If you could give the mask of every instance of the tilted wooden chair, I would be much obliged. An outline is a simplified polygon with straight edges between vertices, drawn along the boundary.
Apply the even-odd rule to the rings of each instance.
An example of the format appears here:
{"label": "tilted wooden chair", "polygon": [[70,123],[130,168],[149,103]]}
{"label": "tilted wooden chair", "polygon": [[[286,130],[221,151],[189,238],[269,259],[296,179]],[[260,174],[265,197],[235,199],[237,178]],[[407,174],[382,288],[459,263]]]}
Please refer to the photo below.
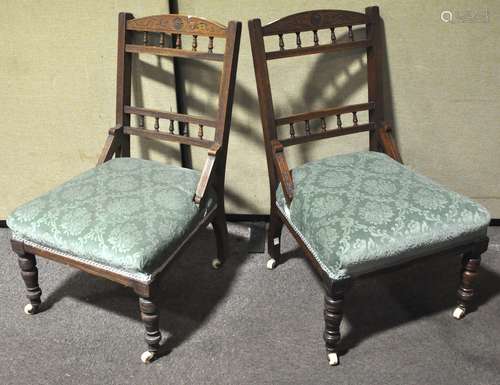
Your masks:
{"label": "tilted wooden chair", "polygon": [[[413,172],[401,164],[401,159],[390,129],[383,116],[381,31],[378,7],[368,7],[364,13],[336,10],[310,11],[287,16],[262,27],[260,19],[249,20],[249,27],[269,174],[271,203],[268,247],[271,258],[267,268],[274,268],[280,257],[280,234],[284,222],[322,279],[326,291],[324,316],[325,320],[324,338],[330,365],[338,364],[338,346],[344,294],[354,278],[421,257],[439,254],[463,254],[462,278],[458,292],[458,305],[452,315],[459,320],[469,309],[474,292],[472,284],[477,273],[481,253],[487,249],[488,241],[486,234],[490,216],[483,207]],[[267,61],[304,55],[366,48],[367,57],[368,103],[330,108],[283,117],[275,117]],[[356,133],[369,131],[369,151],[340,155],[306,163],[289,171],[284,154],[284,147],[321,139]],[[283,34],[296,34],[296,47],[285,47]],[[366,29],[366,37],[355,39],[352,27],[359,25]],[[331,30],[331,39],[326,42],[319,42],[318,30]],[[300,33],[311,33],[313,43],[309,46],[302,46]],[[274,47],[266,50],[264,36],[276,36]],[[367,123],[358,122],[358,111],[368,111]],[[343,115],[352,115],[352,124],[345,127]],[[289,137],[285,138],[281,126],[289,127]],[[327,128],[328,118],[334,118],[333,129]],[[339,31],[346,31],[345,39],[337,38]],[[313,131],[311,122],[318,121],[318,128]]]}
{"label": "tilted wooden chair", "polygon": [[[12,247],[19,257],[22,277],[27,287],[29,303],[24,309],[27,314],[36,314],[41,306],[41,290],[39,286],[35,255],[63,263],[132,288],[139,296],[141,317],[145,325],[148,350],[141,355],[142,362],[150,362],[158,352],[161,339],[158,310],[155,305],[156,285],[169,263],[193,238],[199,229],[212,222],[216,238],[218,257],[213,260],[213,267],[218,269],[226,255],[226,241],[227,231],[224,208],[224,188],[225,168],[241,30],[241,23],[232,21],[226,26],[202,18],[168,14],[135,19],[130,13],[120,13],[118,33],[116,126],[110,130],[97,167],[78,176],[57,188],[15,210],[8,219],[8,226],[13,230]],[[178,57],[222,62],[217,116],[213,118],[135,107],[131,106],[132,53],[146,53],[170,57]],[[176,142],[181,144],[198,146],[208,151],[208,156],[201,173],[192,169],[166,165],[153,161],[130,158],[130,135]],[[191,35],[193,40],[188,50],[181,48],[181,35]],[[214,52],[214,38],[224,40],[224,54]],[[207,126],[213,128],[213,139],[208,139],[203,130]],[[138,115],[139,127],[131,127],[131,115]],[[198,47],[198,37],[205,38],[209,48]],[[168,131],[160,128],[160,120],[169,120]],[[188,136],[189,123],[196,126],[194,137]],[[154,121],[154,128],[146,128],[145,116]],[[142,44],[134,44],[134,35],[139,33]],[[174,122],[179,122],[176,133]]]}

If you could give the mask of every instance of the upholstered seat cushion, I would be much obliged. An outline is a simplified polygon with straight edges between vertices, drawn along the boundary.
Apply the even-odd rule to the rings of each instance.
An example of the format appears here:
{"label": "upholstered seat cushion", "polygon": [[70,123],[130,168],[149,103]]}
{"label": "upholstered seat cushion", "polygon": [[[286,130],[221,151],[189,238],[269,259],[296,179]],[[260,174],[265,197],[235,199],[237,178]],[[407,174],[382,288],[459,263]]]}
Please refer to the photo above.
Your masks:
{"label": "upholstered seat cushion", "polygon": [[373,152],[360,152],[351,154],[335,156],[301,165],[293,170],[294,194],[290,207],[286,205],[281,187],[277,190],[277,204],[323,268],[332,279],[340,279],[365,273],[448,248],[485,235],[490,219],[488,212],[483,207],[467,198],[448,190],[425,177],[419,175],[384,154]]}
{"label": "upholstered seat cushion", "polygon": [[200,208],[192,200],[200,175],[197,171],[146,160],[130,158],[117,158],[109,161],[76,177],[53,190],[16,209],[7,221],[15,236],[86,260],[133,272],[148,273],[158,266],[179,243],[215,203],[212,190]]}

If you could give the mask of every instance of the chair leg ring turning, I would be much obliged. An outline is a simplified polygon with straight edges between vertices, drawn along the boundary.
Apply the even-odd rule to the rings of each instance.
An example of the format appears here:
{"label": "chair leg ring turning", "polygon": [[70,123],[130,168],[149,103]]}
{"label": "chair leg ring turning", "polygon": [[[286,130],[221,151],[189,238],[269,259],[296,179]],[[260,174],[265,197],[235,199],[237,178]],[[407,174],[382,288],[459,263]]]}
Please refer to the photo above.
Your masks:
{"label": "chair leg ring turning", "polygon": [[325,294],[325,307],[324,311],[325,327],[324,333],[323,335],[326,347],[328,361],[331,366],[338,365],[339,362],[337,350],[337,345],[341,338],[340,331],[340,326],[343,316],[343,297],[332,298]]}
{"label": "chair leg ring turning", "polygon": [[34,255],[25,253],[27,254],[18,254],[18,262],[21,269],[21,275],[25,283],[27,290],[27,297],[30,302],[24,308],[24,312],[29,315],[35,314],[39,311],[41,303],[41,296],[42,292],[38,284],[38,270],[36,266],[36,259]]}
{"label": "chair leg ring turning", "polygon": [[143,298],[139,298],[139,302],[141,317],[146,329],[145,340],[148,346],[148,350],[141,355],[141,361],[146,364],[152,362],[156,358],[160,345],[161,337],[161,333],[159,329],[159,315],[155,304],[149,299]]}
{"label": "chair leg ring turning", "polygon": [[463,267],[461,273],[461,282],[457,292],[458,300],[457,306],[452,313],[453,317],[458,320],[462,319],[467,313],[470,308],[471,303],[475,295],[474,284],[478,274],[478,269],[480,265],[480,256],[475,256],[465,255],[462,262]]}

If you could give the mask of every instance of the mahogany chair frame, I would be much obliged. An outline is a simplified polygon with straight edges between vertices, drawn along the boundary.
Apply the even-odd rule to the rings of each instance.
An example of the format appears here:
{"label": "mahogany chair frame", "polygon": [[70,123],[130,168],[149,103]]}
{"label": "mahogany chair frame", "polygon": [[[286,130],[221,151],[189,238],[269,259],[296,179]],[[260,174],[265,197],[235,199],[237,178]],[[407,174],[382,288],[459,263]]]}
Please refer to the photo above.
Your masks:
{"label": "mahogany chair frame", "polygon": [[[268,232],[268,252],[271,258],[268,262],[268,268],[272,269],[278,264],[280,257],[280,239],[283,223],[287,227],[322,280],[325,291],[325,306],[324,310],[325,328],[323,335],[329,360],[331,365],[337,365],[344,295],[355,279],[333,280],[327,275],[306,245],[276,205],[276,190],[281,183],[287,205],[292,201],[294,189],[293,176],[288,166],[284,153],[284,147],[317,140],[363,132],[369,132],[369,150],[384,152],[398,162],[402,162],[397,144],[393,137],[390,124],[384,120],[382,72],[383,58],[381,23],[378,6],[365,8],[365,13],[340,10],[326,10],[308,11],[287,16],[263,26],[260,19],[253,19],[248,22],[267,161],[270,192],[270,222]],[[284,117],[276,117],[274,110],[267,61],[312,54],[344,51],[354,49],[366,49],[367,60],[368,102],[364,104],[350,105],[296,114]],[[480,262],[480,256],[488,248],[488,238],[484,237],[438,254],[463,255],[463,266],[458,294],[458,304],[453,314],[455,318],[460,319],[469,311],[474,293],[473,285]],[[279,50],[266,51],[264,36],[277,36]],[[324,29],[331,29],[331,40],[325,44],[320,44],[317,31]],[[296,47],[286,49],[283,38],[283,34],[296,34]],[[352,26],[365,25],[366,37],[355,41]],[[302,46],[300,33],[313,33],[313,46]],[[321,132],[312,133],[308,122],[314,119],[321,119]],[[282,125],[290,125],[290,138],[279,139],[278,131]],[[353,125],[349,127],[342,127],[341,114],[353,114]],[[325,117],[337,116],[337,127],[326,130]],[[368,123],[359,125],[356,114],[359,111],[368,111]],[[338,40],[335,34],[337,28],[347,28],[347,40],[343,41]],[[293,129],[296,122],[305,122],[305,135],[299,136]]]}
{"label": "mahogany chair frame", "polygon": [[[29,303],[25,308],[25,312],[33,314],[39,311],[41,303],[41,290],[39,286],[35,255],[47,258],[132,288],[139,297],[141,317],[145,325],[148,349],[141,358],[145,362],[151,362],[160,348],[161,334],[159,328],[159,313],[154,301],[158,291],[158,282],[166,271],[169,264],[189,244],[200,229],[212,222],[215,233],[218,257],[211,264],[218,269],[227,255],[227,229],[224,206],[224,190],[225,170],[241,32],[241,22],[230,21],[227,26],[202,18],[173,14],[150,16],[136,19],[131,13],[119,13],[118,24],[117,76],[116,103],[116,125],[110,129],[97,165],[116,157],[130,157],[130,135],[136,135],[144,138],[164,140],[179,143],[183,146],[197,146],[207,149],[207,157],[193,199],[197,206],[201,203],[209,189],[214,189],[217,195],[216,203],[179,245],[151,275],[151,280],[146,282],[124,275],[119,272],[101,268],[59,252],[13,237],[11,241],[13,250],[17,253],[22,277],[27,287]],[[222,69],[218,93],[219,101],[216,119],[179,113],[140,108],[131,106],[132,57],[133,53],[146,53],[175,58],[195,59],[222,62]],[[214,38],[225,40],[223,53],[213,53]],[[181,35],[190,35],[194,41],[188,50],[181,47]],[[144,128],[144,116],[155,117],[155,130]],[[203,126],[214,127],[214,140],[204,139]],[[197,38],[208,37],[208,49],[204,51],[199,50]],[[198,125],[197,137],[188,136],[186,124]],[[133,31],[143,32],[143,44],[133,44]],[[169,132],[160,130],[159,119],[170,119]],[[154,45],[149,42],[150,34],[159,34],[159,44]],[[139,127],[131,126],[131,115],[139,115]],[[174,122],[178,122],[178,135],[174,131]],[[167,48],[169,35],[173,45]]]}

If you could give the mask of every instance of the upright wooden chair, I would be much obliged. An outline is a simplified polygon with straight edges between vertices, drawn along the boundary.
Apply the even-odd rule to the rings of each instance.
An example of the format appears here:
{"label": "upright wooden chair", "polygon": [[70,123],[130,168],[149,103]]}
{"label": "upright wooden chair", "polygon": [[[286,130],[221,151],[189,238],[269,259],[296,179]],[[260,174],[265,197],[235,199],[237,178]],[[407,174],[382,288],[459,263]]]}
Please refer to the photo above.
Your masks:
{"label": "upright wooden chair", "polygon": [[[139,295],[141,317],[145,325],[148,350],[140,357],[144,363],[150,362],[156,355],[160,345],[159,314],[155,304],[156,284],[169,263],[193,238],[199,229],[212,222],[216,237],[218,257],[213,260],[213,267],[218,268],[225,259],[227,231],[224,208],[224,189],[225,167],[241,30],[241,23],[232,21],[226,26],[197,17],[168,14],[135,19],[130,13],[120,13],[118,30],[116,126],[110,130],[97,166],[44,195],[16,209],[7,220],[13,232],[12,247],[19,257],[22,277],[27,287],[29,303],[25,308],[26,314],[35,314],[40,310],[41,298],[35,255],[45,257],[130,287]],[[132,53],[145,53],[176,58],[197,59],[222,62],[217,116],[213,118],[135,107],[131,105]],[[153,161],[130,158],[130,135],[176,142],[184,146],[193,145],[207,149],[208,155],[202,173],[188,168],[164,165]],[[192,42],[188,50],[181,48],[181,35],[192,35]],[[214,53],[214,40],[225,40],[223,53]],[[131,127],[131,114],[139,117],[139,127]],[[204,127],[213,127],[213,138],[207,138]],[[160,120],[169,120],[168,130],[160,129]],[[196,127],[194,136],[188,136],[189,124]],[[154,127],[146,128],[145,117],[154,122]],[[139,33],[142,44],[136,44],[134,35]],[[169,48],[167,38],[173,42]],[[178,131],[173,125],[178,121]],[[206,47],[201,48],[201,39]]]}
{"label": "upright wooden chair", "polygon": [[[481,254],[487,249],[488,241],[486,231],[490,219],[486,210],[477,204],[413,172],[401,164],[401,159],[389,125],[384,122],[382,84],[383,53],[381,47],[379,7],[367,7],[365,14],[339,10],[323,10],[303,12],[285,17],[264,26],[259,19],[248,21],[268,166],[271,202],[268,247],[271,258],[268,262],[268,268],[274,268],[280,259],[280,234],[284,222],[323,281],[326,293],[324,314],[325,322],[324,338],[330,365],[337,365],[344,295],[353,278],[426,256],[441,254],[463,254],[462,280],[458,292],[458,305],[452,315],[459,320],[469,309],[474,292],[472,284],[476,276]],[[335,53],[352,49],[367,49],[368,97],[367,103],[329,108],[282,117],[275,117],[267,61],[319,53]],[[285,147],[321,139],[357,133],[365,131],[369,133],[369,151],[335,156],[304,164],[289,171],[284,154]],[[358,24],[366,27],[366,38],[355,39],[352,28]],[[283,34],[296,34],[296,47],[285,47]],[[329,29],[331,33],[329,41],[319,42],[318,30]],[[311,33],[313,44],[305,47],[301,41],[301,33]],[[276,36],[274,47],[266,49],[264,41],[265,36]],[[368,111],[368,122],[358,122],[358,111]],[[284,138],[282,126],[289,127],[289,137]],[[318,130],[311,129],[310,121],[318,121]],[[352,115],[352,124],[347,126],[345,115]],[[334,121],[333,128],[327,128],[330,118]],[[339,37],[342,31],[346,31],[344,40]]]}

